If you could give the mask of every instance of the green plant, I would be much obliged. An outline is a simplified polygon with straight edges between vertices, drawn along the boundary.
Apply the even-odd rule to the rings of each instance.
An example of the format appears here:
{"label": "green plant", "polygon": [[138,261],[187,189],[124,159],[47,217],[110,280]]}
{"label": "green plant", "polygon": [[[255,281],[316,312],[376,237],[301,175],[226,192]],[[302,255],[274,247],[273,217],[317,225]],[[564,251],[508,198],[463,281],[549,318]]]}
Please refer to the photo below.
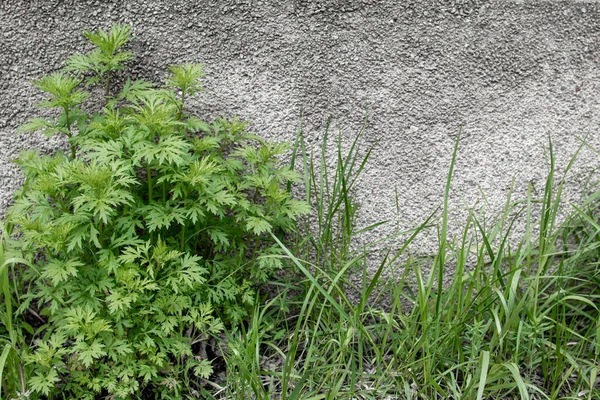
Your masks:
{"label": "green plant", "polygon": [[126,81],[120,93],[111,98],[100,112],[92,113],[81,106],[88,94],[81,89],[82,73],[91,73],[88,82],[103,82],[108,100],[112,73],[123,68],[122,63],[133,58],[129,52],[118,52],[130,39],[130,28],[116,25],[108,32],[84,33],[97,48],[87,55],[71,57],[68,68],[36,83],[51,99],[42,105],[57,108],[60,114],[54,121],[35,119],[22,130],[45,130],[47,134],[64,133],[72,154],[40,155],[28,150],[17,159],[26,178],[7,214],[7,224],[14,227],[15,248],[24,260],[13,274],[23,292],[16,316],[23,319],[29,309],[34,309],[45,321],[35,332],[33,349],[23,357],[31,372],[26,386],[37,396],[72,396],[83,399],[107,394],[117,398],[140,398],[143,394],[172,399],[194,394],[212,373],[211,361],[196,350],[228,326],[236,326],[245,320],[257,297],[257,289],[282,267],[281,248],[269,235],[294,231],[296,217],[309,209],[304,202],[292,199],[285,186],[299,177],[277,158],[289,149],[287,145],[269,142],[246,131],[246,124],[235,120],[218,119],[210,124],[186,113],[185,99],[201,90],[202,67],[193,63],[173,67],[165,88],[156,88],[149,81]]}
{"label": "green plant", "polygon": [[130,26],[116,24],[108,31],[99,30],[96,32],[86,30],[83,34],[87,41],[95,47],[92,51],[86,54],[76,54],[71,56],[67,61],[67,65],[65,71],[75,72],[88,75],[86,79],[88,85],[95,85],[100,84],[104,89],[105,102],[108,102],[110,97],[111,83],[115,72],[121,70],[126,69],[124,63],[134,59],[134,54],[129,51],[124,51],[121,49],[130,42],[132,37]]}
{"label": "green plant", "polygon": [[[458,146],[456,142],[445,188],[443,205],[414,229],[358,247],[356,236],[383,223],[356,230],[353,189],[369,158],[372,147],[361,153],[358,134],[345,155],[338,139],[336,169],[327,170],[328,138],[310,158],[300,131],[289,167],[276,160],[286,147],[263,141],[247,132],[243,123],[221,119],[209,124],[187,114],[186,99],[201,90],[202,67],[194,63],[173,67],[162,90],[145,81],[126,81],[120,93],[105,92],[106,108],[93,116],[82,106],[88,94],[79,88],[85,77],[108,88],[124,57],[113,69],[70,68],[36,84],[51,97],[44,105],[60,110],[57,119],[34,120],[23,128],[63,134],[70,144],[71,155],[42,156],[26,151],[18,160],[27,178],[9,212],[0,245],[0,280],[4,302],[0,318],[2,395],[29,397],[112,398],[355,399],[599,399],[598,365],[600,361],[599,192],[595,190],[560,226],[558,216],[565,206],[561,196],[566,177],[556,181],[552,142],[549,147],[550,165],[543,196],[514,201],[510,192],[504,209],[493,224],[483,211],[470,210],[461,235],[448,234],[449,198]],[[300,149],[308,202],[314,205],[315,219],[285,243],[277,233],[293,233],[295,217],[308,207],[289,196]],[[439,247],[432,257],[416,257],[405,250],[418,235],[437,224]],[[225,381],[205,379],[212,371],[206,351],[209,336],[216,335],[227,372]],[[279,292],[264,302],[256,290],[284,263],[295,267],[295,273],[270,282]],[[118,27],[91,35],[106,41],[107,57],[118,54],[126,43],[115,45],[129,28]],[[512,227],[520,220],[526,229],[519,242]],[[383,254],[374,271],[366,267],[376,254]],[[362,267],[363,277],[357,284],[356,274]],[[398,249],[397,238],[406,238]]]}
{"label": "green plant", "polygon": [[29,348],[26,337],[34,333],[30,324],[23,320],[15,321],[14,312],[18,308],[21,288],[15,283],[16,279],[10,282],[10,276],[15,276],[14,271],[9,273],[10,267],[19,264],[27,265],[27,262],[12,252],[10,234],[5,226],[0,225],[0,279],[1,291],[4,301],[4,305],[0,310],[0,346],[2,350],[0,354],[0,395],[10,393],[16,394],[17,398],[26,397],[26,382],[29,370],[24,365],[24,359],[29,353]]}
{"label": "green plant", "polygon": [[[350,192],[332,182],[354,182],[361,168],[343,177],[339,175],[356,155],[354,146],[331,175],[307,173],[307,184],[318,218],[293,247],[280,244],[303,278],[279,284],[280,294],[265,304],[256,304],[249,327],[233,337],[234,346],[227,358],[230,373],[226,398],[289,399],[577,399],[595,400],[600,394],[598,373],[600,330],[598,254],[600,226],[597,221],[599,192],[593,194],[560,226],[557,217],[565,205],[561,198],[565,178],[555,179],[553,147],[550,142],[550,166],[543,195],[514,202],[510,192],[498,220],[491,222],[482,211],[472,209],[459,236],[448,235],[449,196],[458,145],[457,141],[445,187],[443,207],[433,213],[415,229],[401,234],[406,240],[392,251],[385,251],[372,274],[365,273],[359,285],[350,273],[372,256],[370,245],[352,250],[346,244],[355,242],[355,227],[339,230],[345,214],[343,204],[353,204]],[[438,250],[431,258],[407,255],[407,246],[422,232],[438,225]],[[513,228],[519,220],[526,228],[522,238],[515,238]],[[304,171],[315,171],[312,159],[305,159]],[[448,278],[444,285],[437,284],[440,276]],[[301,290],[299,297],[286,294]],[[368,160],[357,158],[356,166]],[[331,193],[326,199],[318,193]],[[571,168],[577,153],[564,173]]]}

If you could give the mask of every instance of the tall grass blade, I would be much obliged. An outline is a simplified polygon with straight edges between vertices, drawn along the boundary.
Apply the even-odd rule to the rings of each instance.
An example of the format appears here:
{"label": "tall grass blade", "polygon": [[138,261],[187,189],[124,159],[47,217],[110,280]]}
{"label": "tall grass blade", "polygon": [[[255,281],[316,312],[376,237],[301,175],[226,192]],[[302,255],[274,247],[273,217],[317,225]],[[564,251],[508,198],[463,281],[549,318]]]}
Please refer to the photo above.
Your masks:
{"label": "tall grass blade", "polygon": [[459,146],[460,138],[462,131],[462,126],[461,126],[455,143],[444,193],[444,203],[443,207],[441,232],[439,242],[439,248],[437,256],[438,258],[438,280],[437,295],[435,307],[436,317],[441,318],[441,311],[440,307],[441,303],[443,287],[443,281],[445,268],[446,254],[448,221],[449,197],[453,173]]}
{"label": "tall grass blade", "polygon": [[522,400],[529,400],[529,393],[520,373],[518,367],[515,363],[505,363],[502,365],[507,368],[512,375],[514,379],[520,394]]}
{"label": "tall grass blade", "polygon": [[479,381],[477,396],[477,400],[482,400],[483,398],[485,387],[487,380],[488,369],[489,367],[490,355],[489,351],[483,351],[481,355],[481,370],[480,374]]}
{"label": "tall grass blade", "polygon": [[2,389],[4,381],[3,380],[3,373],[6,365],[7,359],[9,355],[12,350],[12,346],[11,343],[6,343],[0,356],[0,399],[2,399]]}

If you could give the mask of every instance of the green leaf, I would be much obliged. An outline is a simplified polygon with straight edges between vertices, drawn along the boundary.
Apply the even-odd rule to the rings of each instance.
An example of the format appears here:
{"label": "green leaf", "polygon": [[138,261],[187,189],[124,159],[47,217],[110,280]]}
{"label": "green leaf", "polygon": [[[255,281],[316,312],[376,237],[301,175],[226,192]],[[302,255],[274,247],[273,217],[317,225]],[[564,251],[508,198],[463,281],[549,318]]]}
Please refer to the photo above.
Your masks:
{"label": "green leaf", "polygon": [[97,340],[94,340],[90,346],[85,342],[79,342],[75,344],[74,349],[80,362],[81,361],[86,368],[89,368],[93,364],[95,360],[102,357],[106,355],[106,352],[104,351],[105,345],[101,343]]}
{"label": "green leaf", "polygon": [[220,245],[224,247],[229,245],[230,243],[228,239],[228,235],[224,232],[222,230],[216,229],[211,229],[207,231],[211,239],[215,245]]}
{"label": "green leaf", "polygon": [[213,374],[213,367],[209,360],[204,359],[200,360],[192,360],[193,366],[193,371],[194,375],[200,378],[207,379]]}
{"label": "green leaf", "polygon": [[127,25],[113,24],[109,32],[100,29],[96,32],[88,31],[83,32],[83,36],[100,49],[105,56],[113,56],[117,51],[131,40],[131,27]]}
{"label": "green leaf", "polygon": [[304,201],[302,201],[294,199],[289,199],[291,200],[288,200],[287,204],[289,211],[288,215],[291,219],[292,218],[298,215],[302,215],[309,214],[311,209],[309,204]]}
{"label": "green leaf", "polygon": [[78,79],[60,72],[57,72],[34,82],[34,85],[40,90],[49,94],[50,98],[47,100],[40,103],[40,106],[45,107],[50,107],[70,108],[80,104],[89,97],[88,93],[80,90],[76,90],[77,86],[82,82]]}
{"label": "green leaf", "polygon": [[178,135],[170,135],[166,136],[162,136],[159,142],[155,147],[153,151],[152,157],[148,157],[149,160],[157,160],[160,166],[164,163],[178,165],[176,166],[181,166],[187,163],[188,158],[187,156],[192,147],[190,143]]}
{"label": "green leaf", "polygon": [[[193,148],[196,153],[203,153],[218,148],[221,142],[220,138],[212,136],[205,136],[201,138],[197,138],[193,140]],[[209,130],[210,132],[210,127]]]}
{"label": "green leaf", "polygon": [[133,353],[133,349],[127,340],[118,339],[113,343],[109,346],[107,346],[109,356],[114,360],[112,361],[117,361],[118,357],[123,357]]}
{"label": "green leaf", "polygon": [[91,160],[95,160],[97,162],[101,162],[106,163],[112,161],[119,161],[123,156],[124,145],[120,142],[115,140],[101,141],[97,141],[89,140],[82,147],[82,151],[86,152],[85,157]]}
{"label": "green leaf", "polygon": [[54,259],[44,266],[41,276],[48,279],[52,281],[53,286],[58,286],[62,282],[66,281],[70,278],[68,277],[77,276],[78,268],[82,267],[85,265],[77,259],[73,259],[65,260]]}
{"label": "green leaf", "polygon": [[288,166],[285,166],[275,171],[275,173],[280,183],[286,183],[289,181],[293,182],[297,182],[301,180],[301,175],[297,172],[292,169]]}
{"label": "green leaf", "polygon": [[[177,110],[176,105],[171,102],[166,101],[164,96],[159,90],[143,91],[143,95],[137,96],[135,104],[132,108],[135,112],[130,119],[142,129],[151,134],[157,134],[166,135],[174,133],[182,124],[174,117]],[[136,152],[152,150],[152,143],[142,142],[135,148]],[[147,156],[143,155],[136,155],[136,157],[143,158]]]}
{"label": "green leaf", "polygon": [[43,118],[36,118],[32,119],[27,123],[18,128],[18,132],[34,132],[38,130],[45,129],[53,127],[51,123],[47,121]]}
{"label": "green leaf", "polygon": [[109,323],[105,319],[97,317],[97,313],[92,310],[91,306],[88,304],[85,306],[76,306],[67,309],[62,316],[64,321],[61,321],[61,331],[73,336],[79,336],[82,334],[88,338],[92,338],[103,332],[110,332],[111,328]]}
{"label": "green leaf", "polygon": [[89,71],[93,69],[93,63],[89,56],[82,54],[74,54],[69,57],[66,62],[66,67],[63,69],[68,72],[82,72]]}
{"label": "green leaf", "polygon": [[487,380],[488,371],[489,365],[490,355],[489,351],[482,351],[480,357],[480,372],[478,386],[477,396],[477,400],[482,400],[483,398],[485,387]]}
{"label": "green leaf", "polygon": [[156,368],[153,366],[145,364],[141,364],[143,365],[140,365],[138,371],[140,376],[143,378],[144,382],[148,383],[149,382],[154,378],[158,376],[158,372]]}
{"label": "green leaf", "polygon": [[[8,358],[9,355],[13,349],[10,343],[6,343],[4,346],[2,353],[0,356],[0,382],[4,382],[2,379],[3,374],[6,366],[6,362]],[[2,393],[2,386],[0,386],[0,396]]]}
{"label": "green leaf", "polygon": [[106,297],[106,300],[108,304],[108,308],[111,313],[115,313],[119,312],[126,311],[131,308],[132,303],[133,299],[132,296],[122,295],[120,291],[116,290]]}
{"label": "green leaf", "polygon": [[167,80],[166,85],[179,89],[186,95],[192,95],[199,91],[203,91],[203,89],[200,79],[206,75],[203,70],[203,64],[186,63],[182,65],[169,66],[169,68],[171,75]]}
{"label": "green leaf", "polygon": [[51,389],[55,388],[56,384],[59,380],[58,374],[55,369],[49,369],[48,374],[44,375],[39,372],[37,372],[35,376],[31,377],[28,381],[28,383],[31,389],[44,395],[47,396],[49,395]]}
{"label": "green leaf", "polygon": [[236,202],[236,197],[232,194],[225,190],[222,190],[211,194],[212,199],[222,205],[234,205]]}
{"label": "green leaf", "polygon": [[137,98],[144,95],[148,91],[154,89],[154,83],[150,82],[140,79],[132,81],[128,78],[125,83],[119,95],[119,99],[125,99],[130,102],[132,102]]}
{"label": "green leaf", "polygon": [[193,224],[195,224],[205,216],[205,211],[204,207],[199,203],[201,202],[187,202],[184,208],[184,209],[187,213],[187,217],[191,220]]}
{"label": "green leaf", "polygon": [[210,184],[213,174],[221,172],[222,170],[217,164],[216,162],[207,158],[203,158],[190,164],[189,168],[189,172],[182,177],[183,180],[188,183],[192,186],[197,187]]}
{"label": "green leaf", "polygon": [[256,235],[260,235],[264,233],[271,232],[272,227],[271,224],[262,218],[250,216],[246,218],[246,230],[251,231]]}
{"label": "green leaf", "polygon": [[[205,133],[210,133],[211,131],[211,125],[206,122],[201,120],[201,119],[194,117],[189,117],[185,122],[187,128],[191,131],[195,133],[199,131],[201,131]],[[197,140],[201,141],[206,138],[202,138]],[[196,150],[196,147],[193,148]]]}
{"label": "green leaf", "polygon": [[174,207],[169,203],[165,204],[158,204],[156,203],[145,207],[140,210],[145,216],[146,223],[149,231],[153,232],[157,230],[170,227],[174,221],[181,225],[185,224],[187,211],[184,208]]}
{"label": "green leaf", "polygon": [[174,292],[178,293],[187,286],[190,289],[206,282],[204,276],[207,272],[206,268],[201,267],[199,263],[201,259],[201,257],[195,255],[185,254],[183,258],[181,259],[180,264],[166,280],[166,284],[171,287]]}

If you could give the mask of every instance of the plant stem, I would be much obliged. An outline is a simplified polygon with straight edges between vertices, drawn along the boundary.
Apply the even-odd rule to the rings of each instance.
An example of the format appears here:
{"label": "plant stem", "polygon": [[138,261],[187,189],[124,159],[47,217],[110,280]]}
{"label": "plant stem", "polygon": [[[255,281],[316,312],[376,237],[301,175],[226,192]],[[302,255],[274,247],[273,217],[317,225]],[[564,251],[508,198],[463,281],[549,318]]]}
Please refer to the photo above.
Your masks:
{"label": "plant stem", "polygon": [[26,389],[25,383],[25,379],[24,375],[23,366],[21,362],[19,362],[19,372],[21,383],[21,393],[25,393]]}
{"label": "plant stem", "polygon": [[[184,251],[185,241],[185,233],[186,227],[185,223],[184,223],[181,229],[180,236],[180,251]],[[188,197],[188,194],[186,190],[183,201],[184,206],[185,208],[186,201]]]}
{"label": "plant stem", "polygon": [[108,72],[105,84],[105,103],[107,104],[109,100],[110,90],[111,74],[112,73]]}
{"label": "plant stem", "polygon": [[103,246],[104,248],[103,239],[103,225],[102,221],[99,221],[99,242],[102,248]]}
{"label": "plant stem", "polygon": [[185,88],[183,88],[182,93],[181,100],[181,104],[178,111],[177,115],[177,119],[180,120],[182,119],[184,106],[185,104]]}
{"label": "plant stem", "polygon": [[148,203],[149,205],[152,201],[152,196],[153,198],[152,191],[152,182],[150,165],[148,164],[146,167],[147,177],[148,197]]}
{"label": "plant stem", "polygon": [[66,125],[67,129],[70,132],[67,134],[70,138],[71,128],[69,118],[69,109],[66,105],[64,108]]}
{"label": "plant stem", "polygon": [[259,244],[261,240],[260,237],[257,236],[255,240],[255,241],[251,257],[251,259],[255,259],[256,252],[258,249]]}
{"label": "plant stem", "polygon": [[185,241],[185,224],[184,224],[181,229],[180,236],[180,251],[184,251]]}
{"label": "plant stem", "polygon": [[71,141],[72,135],[71,131],[71,127],[69,119],[69,108],[65,106],[63,109],[64,109],[66,123],[66,127],[68,132],[66,134],[69,140],[69,142],[71,153],[71,159],[75,159],[76,157],[76,150],[75,146]]}

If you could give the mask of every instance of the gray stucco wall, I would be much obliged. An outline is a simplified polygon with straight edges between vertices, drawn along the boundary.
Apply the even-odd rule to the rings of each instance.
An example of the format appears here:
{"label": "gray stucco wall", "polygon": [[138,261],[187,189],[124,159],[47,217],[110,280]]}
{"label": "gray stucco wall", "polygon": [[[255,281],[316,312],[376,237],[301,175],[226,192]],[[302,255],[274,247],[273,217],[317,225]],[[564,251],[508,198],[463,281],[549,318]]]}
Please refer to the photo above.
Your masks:
{"label": "gray stucco wall", "polygon": [[[132,47],[139,54],[134,72],[149,79],[162,79],[166,65],[188,61],[204,62],[209,73],[205,83],[209,91],[199,96],[194,106],[204,118],[236,115],[251,122],[252,130],[264,136],[292,141],[302,113],[304,132],[312,146],[320,143],[328,116],[349,142],[360,128],[368,106],[369,118],[364,144],[379,142],[358,194],[361,205],[361,225],[395,217],[394,187],[398,188],[401,226],[410,226],[440,204],[453,145],[461,123],[464,127],[451,198],[452,208],[473,206],[484,192],[488,199],[487,214],[492,216],[503,204],[514,176],[516,197],[524,197],[530,181],[538,192],[543,192],[548,136],[554,141],[559,168],[563,168],[579,144],[576,136],[586,137],[590,143],[600,148],[599,121],[600,6],[594,1],[375,0],[99,1],[28,1],[0,0],[0,214],[5,210],[21,178],[11,161],[20,150],[34,147],[49,150],[61,145],[59,139],[48,142],[39,135],[15,135],[16,128],[37,112],[35,104],[41,97],[29,82],[61,67],[66,56],[83,49],[80,33],[85,29],[106,28],[113,22],[132,23],[137,39]],[[585,149],[577,162],[567,196],[577,198],[583,180],[599,165],[600,156]],[[458,229],[465,213],[457,212],[452,226]],[[375,235],[388,233],[391,227],[378,230]]]}

